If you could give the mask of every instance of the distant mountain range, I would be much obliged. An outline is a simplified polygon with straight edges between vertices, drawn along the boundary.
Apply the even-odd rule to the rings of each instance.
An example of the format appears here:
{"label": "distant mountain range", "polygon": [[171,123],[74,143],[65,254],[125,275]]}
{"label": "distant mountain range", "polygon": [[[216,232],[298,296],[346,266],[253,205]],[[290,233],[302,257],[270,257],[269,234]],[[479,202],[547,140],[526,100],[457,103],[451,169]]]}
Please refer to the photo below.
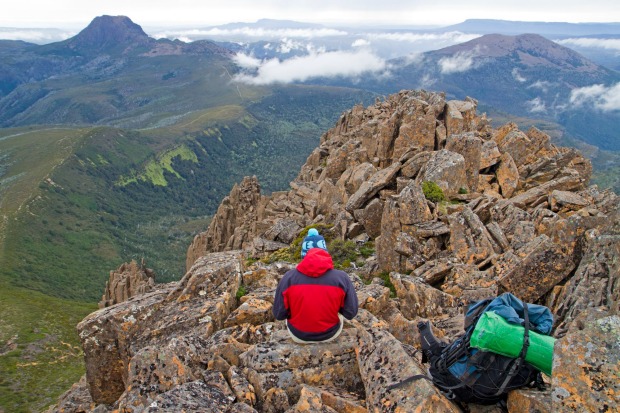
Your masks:
{"label": "distant mountain range", "polygon": [[535,34],[512,36],[490,34],[479,37],[467,42],[413,56],[389,60],[390,74],[384,77],[368,77],[351,81],[347,79],[322,79],[326,84],[354,86],[386,94],[405,89],[422,89],[446,92],[450,97],[462,99],[469,95],[476,96],[483,107],[492,112],[503,112],[522,117],[556,122],[563,126],[567,135],[604,149],[620,151],[620,135],[616,126],[620,121],[620,107],[614,106],[613,94],[620,86],[620,73],[601,66],[587,59],[575,51]]}
{"label": "distant mountain range", "polygon": [[535,33],[546,37],[550,36],[559,37],[574,37],[598,35],[613,35],[620,36],[620,22],[616,23],[576,23],[554,22],[535,22],[511,21],[488,19],[469,19],[461,23],[453,25],[442,27],[441,31],[448,31],[453,30],[468,33],[517,35],[527,33]]}

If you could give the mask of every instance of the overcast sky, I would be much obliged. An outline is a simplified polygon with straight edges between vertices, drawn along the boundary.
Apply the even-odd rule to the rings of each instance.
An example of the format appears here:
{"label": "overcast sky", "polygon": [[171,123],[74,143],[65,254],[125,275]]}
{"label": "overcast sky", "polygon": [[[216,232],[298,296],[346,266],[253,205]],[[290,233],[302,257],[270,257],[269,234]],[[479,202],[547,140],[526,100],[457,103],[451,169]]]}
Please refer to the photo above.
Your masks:
{"label": "overcast sky", "polygon": [[328,24],[417,25],[445,25],[457,23],[470,18],[480,18],[529,21],[566,22],[620,22],[620,7],[617,0],[466,0],[445,0],[439,1],[417,0],[217,0],[64,0],[12,0],[3,2],[0,18],[0,27],[28,27],[83,28],[95,17],[101,15],[124,15],[130,17],[134,22],[143,26],[212,25],[234,22],[253,22],[261,18],[282,19]]}

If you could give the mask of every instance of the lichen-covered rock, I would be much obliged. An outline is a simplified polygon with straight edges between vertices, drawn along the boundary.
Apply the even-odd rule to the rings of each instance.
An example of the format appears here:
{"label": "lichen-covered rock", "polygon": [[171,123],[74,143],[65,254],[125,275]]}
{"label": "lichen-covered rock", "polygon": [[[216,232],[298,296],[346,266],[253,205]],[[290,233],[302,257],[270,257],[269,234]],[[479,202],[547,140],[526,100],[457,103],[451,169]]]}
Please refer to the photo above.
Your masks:
{"label": "lichen-covered rock", "polygon": [[250,406],[256,406],[256,395],[253,387],[248,381],[237,366],[231,366],[227,373],[227,378],[234,393],[236,397],[236,400],[247,404]]}
{"label": "lichen-covered rock", "polygon": [[398,205],[398,196],[392,196],[386,200],[383,208],[383,212],[381,220],[381,235],[376,239],[375,244],[377,255],[379,268],[383,271],[393,268],[401,269],[403,265],[404,257],[392,248],[396,243],[401,231],[400,218],[400,209]]}
{"label": "lichen-covered rock", "polygon": [[509,392],[507,400],[507,408],[509,413],[553,413],[551,402],[551,390],[547,388],[543,391],[536,389],[519,389]]}
{"label": "lichen-covered rock", "polygon": [[358,399],[353,394],[344,392],[336,388],[318,387],[303,385],[300,393],[300,397],[296,405],[287,411],[287,413],[316,412],[357,413],[366,413],[369,411],[363,406],[364,402]]}
{"label": "lichen-covered rock", "polygon": [[139,325],[139,321],[148,319],[152,313],[152,309],[161,304],[170,291],[166,289],[135,297],[125,302],[92,313],[79,323],[77,327],[83,347],[86,369],[86,374],[91,396],[96,403],[113,404],[125,390],[125,383],[129,362],[131,357],[130,350],[132,338]]}
{"label": "lichen-covered rock", "polygon": [[462,135],[450,135],[447,140],[445,148],[450,151],[461,154],[464,157],[467,186],[463,187],[470,192],[476,192],[478,184],[478,177],[481,166],[483,140],[479,137],[474,135],[474,133],[470,132]]}
{"label": "lichen-covered rock", "polygon": [[424,374],[425,369],[409,356],[400,343],[389,333],[384,330],[375,328],[368,324],[364,325],[357,325],[359,345],[356,349],[360,372],[364,385],[368,410],[374,412],[395,412],[402,413],[419,411],[438,412],[461,412],[460,408],[444,397],[432,383],[426,380],[420,380],[408,383],[390,390],[388,386],[401,382],[414,375]]}
{"label": "lichen-covered rock", "polygon": [[85,318],[77,327],[82,342],[86,366],[86,376],[94,402],[111,404],[115,402],[125,390],[128,378],[128,368],[132,358],[143,348],[169,342],[172,337],[194,333],[207,336],[220,329],[224,320],[232,309],[233,300],[241,279],[239,258],[236,252],[213,254],[200,258],[181,281],[151,293],[136,297],[122,303],[98,311]]}
{"label": "lichen-covered rock", "polygon": [[418,317],[427,318],[434,318],[445,314],[454,315],[457,311],[458,302],[450,295],[428,285],[420,279],[393,272],[390,275],[390,279],[396,290],[396,294],[401,300],[400,308],[404,316],[410,319],[414,319]]}
{"label": "lichen-covered rock", "polygon": [[279,413],[288,412],[290,409],[290,404],[288,396],[286,392],[282,389],[277,387],[273,387],[268,390],[265,395],[265,400],[264,405],[262,409],[264,413]]}
{"label": "lichen-covered rock", "polygon": [[[563,288],[558,301],[556,326],[558,335],[564,334],[574,319],[588,308],[604,307],[610,310],[615,314],[620,314],[620,231],[612,229],[601,235],[596,229],[586,231],[585,238],[586,250],[574,275]],[[618,213],[608,222],[619,222]]]}
{"label": "lichen-covered rock", "polygon": [[399,171],[401,167],[400,163],[396,162],[390,166],[376,172],[366,181],[358,189],[349,199],[346,204],[345,209],[350,212],[360,208],[381,189],[389,184]]}
{"label": "lichen-covered rock", "polygon": [[620,404],[620,317],[616,315],[607,315],[596,310],[588,309],[575,323],[573,329],[556,342],[554,353],[551,399],[552,398],[553,411],[589,411],[596,412],[615,411]]}
{"label": "lichen-covered rock", "polygon": [[564,212],[571,211],[575,211],[580,209],[590,204],[589,203],[588,200],[578,194],[568,191],[554,190],[549,195],[548,202],[551,210],[555,212],[563,211]]}
{"label": "lichen-covered rock", "polygon": [[433,217],[423,193],[420,185],[411,180],[400,193],[398,197],[399,207],[400,212],[399,217],[401,225],[411,225],[429,221],[433,219]]}
{"label": "lichen-covered rock", "polygon": [[503,153],[499,160],[499,165],[496,172],[496,177],[501,193],[504,198],[510,198],[518,187],[519,181],[519,173],[516,165],[509,153]]}
{"label": "lichen-covered rock", "polygon": [[249,324],[258,325],[273,321],[272,306],[272,302],[257,298],[252,297],[244,302],[232,312],[224,322],[224,326],[226,327],[243,324]]}
{"label": "lichen-covered rock", "polygon": [[277,337],[272,341],[257,344],[240,356],[241,363],[244,373],[255,390],[259,406],[264,405],[266,395],[269,389],[277,387],[285,391],[291,403],[296,403],[299,397],[301,384],[320,385],[333,385],[352,391],[360,390],[361,380],[357,366],[354,349],[356,341],[355,330],[345,328],[340,336],[332,342],[326,343],[310,344],[301,346],[293,342],[286,333]]}
{"label": "lichen-covered rock", "polygon": [[480,263],[495,254],[496,247],[493,239],[479,217],[468,208],[464,208],[462,212],[448,216],[448,220],[451,228],[450,237],[450,248],[455,257],[467,264]]}
{"label": "lichen-covered rock", "polygon": [[224,395],[217,387],[212,387],[201,381],[185,383],[157,396],[151,404],[143,411],[151,413],[167,412],[180,413],[201,411],[215,413],[227,413],[229,408],[233,403],[229,396]]}
{"label": "lichen-covered rock", "polygon": [[190,269],[198,257],[210,252],[244,248],[249,246],[254,237],[254,228],[256,224],[261,197],[260,192],[260,186],[256,177],[245,177],[240,185],[235,185],[231,191],[230,195],[224,198],[207,231],[196,236],[188,249],[186,261],[186,270]]}
{"label": "lichen-covered rock", "polygon": [[499,284],[507,291],[511,292],[526,302],[535,302],[554,286],[568,276],[575,266],[572,257],[566,255],[558,244],[554,244],[546,235],[540,235],[514,253],[506,253],[496,264],[495,269]]}
{"label": "lichen-covered rock", "polygon": [[199,379],[188,365],[189,355],[186,355],[187,347],[178,348],[172,344],[164,348],[147,347],[141,350],[131,358],[128,370],[128,376],[125,383],[126,390],[119,399],[118,403],[121,409],[139,411],[149,406],[157,396],[185,383]]}
{"label": "lichen-covered rock", "polygon": [[423,169],[418,176],[417,181],[422,182],[426,181],[435,182],[443,191],[445,195],[449,197],[458,193],[461,188],[468,188],[465,158],[460,154],[443,149],[433,153]]}

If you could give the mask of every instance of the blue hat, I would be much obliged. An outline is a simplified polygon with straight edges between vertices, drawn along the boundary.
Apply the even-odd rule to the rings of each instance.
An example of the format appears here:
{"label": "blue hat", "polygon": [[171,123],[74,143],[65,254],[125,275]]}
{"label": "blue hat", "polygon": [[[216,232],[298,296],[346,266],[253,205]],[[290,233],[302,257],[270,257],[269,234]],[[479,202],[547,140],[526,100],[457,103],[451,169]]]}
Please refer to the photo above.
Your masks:
{"label": "blue hat", "polygon": [[308,230],[308,236],[315,236],[319,235],[319,232],[314,228],[312,228]]}

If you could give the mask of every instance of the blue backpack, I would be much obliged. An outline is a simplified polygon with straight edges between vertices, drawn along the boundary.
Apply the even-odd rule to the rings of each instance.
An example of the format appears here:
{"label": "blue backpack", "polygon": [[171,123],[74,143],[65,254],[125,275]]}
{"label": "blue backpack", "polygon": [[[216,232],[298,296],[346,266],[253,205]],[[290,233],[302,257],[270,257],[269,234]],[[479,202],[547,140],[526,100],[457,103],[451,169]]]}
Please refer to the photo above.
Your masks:
{"label": "blue backpack", "polygon": [[[465,333],[449,344],[445,345],[438,356],[434,356],[427,360],[423,356],[423,362],[428,361],[430,365],[429,370],[430,377],[426,375],[418,375],[410,377],[399,383],[393,384],[390,388],[397,387],[405,383],[420,379],[429,379],[449,398],[459,402],[483,404],[494,404],[503,400],[510,390],[534,384],[540,388],[544,387],[540,371],[525,361],[525,357],[529,344],[529,330],[533,329],[541,334],[550,334],[554,320],[549,309],[543,306],[524,303],[509,292],[495,298],[490,298],[472,303],[466,312],[464,326]],[[488,351],[479,350],[470,346],[470,339],[478,321],[483,313],[491,310],[513,324],[522,324],[524,328],[523,346],[518,357],[508,357]]]}
{"label": "blue backpack", "polygon": [[[539,370],[524,361],[529,344],[529,332],[531,328],[541,334],[550,334],[554,319],[549,309],[543,306],[524,303],[509,292],[496,297],[478,301],[469,306],[465,316],[464,328],[465,333],[444,349],[440,356],[431,361],[429,372],[434,383],[449,397],[462,402],[484,404],[494,404],[501,400],[511,390],[533,384],[542,386],[542,378]],[[523,346],[518,357],[514,358],[474,348],[469,345],[470,339],[477,323],[483,313],[491,310],[513,324],[522,324],[525,329]]]}

